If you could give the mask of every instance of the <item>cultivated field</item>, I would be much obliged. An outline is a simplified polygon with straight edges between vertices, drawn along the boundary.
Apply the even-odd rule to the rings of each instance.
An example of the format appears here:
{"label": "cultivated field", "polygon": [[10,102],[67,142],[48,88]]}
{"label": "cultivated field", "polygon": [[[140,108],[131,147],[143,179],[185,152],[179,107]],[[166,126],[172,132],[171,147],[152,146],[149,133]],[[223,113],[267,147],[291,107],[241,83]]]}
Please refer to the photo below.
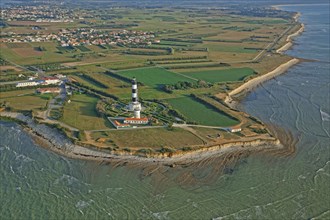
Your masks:
{"label": "cultivated field", "polygon": [[184,72],[183,74],[189,77],[191,77],[202,80],[212,83],[222,82],[237,81],[241,81],[245,79],[246,77],[254,74],[254,70],[250,68],[228,68],[230,69],[210,70],[194,72]]}
{"label": "cultivated field", "polygon": [[167,101],[176,109],[181,113],[188,118],[188,121],[196,122],[199,124],[213,126],[219,126],[224,127],[231,126],[235,125],[239,123],[237,120],[235,120],[224,113],[221,112],[212,107],[205,105],[190,97],[185,97],[181,98],[169,99]]}
{"label": "cultivated field", "polygon": [[138,81],[139,81],[149,86],[154,88],[158,88],[162,85],[167,84],[174,84],[180,81],[187,81],[191,82],[195,81],[191,79],[173,72],[171,72],[162,68],[142,68],[138,69],[135,69],[123,71],[121,71],[117,72],[121,75],[131,78],[136,77]]}

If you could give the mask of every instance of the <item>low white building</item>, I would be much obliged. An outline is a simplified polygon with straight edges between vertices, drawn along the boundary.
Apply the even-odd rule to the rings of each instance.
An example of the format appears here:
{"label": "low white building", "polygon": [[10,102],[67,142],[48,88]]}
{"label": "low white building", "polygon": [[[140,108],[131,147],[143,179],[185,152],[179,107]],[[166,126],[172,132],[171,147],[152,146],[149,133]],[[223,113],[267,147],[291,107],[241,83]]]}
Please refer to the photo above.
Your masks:
{"label": "low white building", "polygon": [[124,123],[131,124],[148,124],[149,121],[148,118],[125,118]]}
{"label": "low white building", "polygon": [[39,82],[33,81],[29,81],[27,82],[20,82],[16,84],[16,87],[24,87],[35,86],[39,85]]}
{"label": "low white building", "polygon": [[231,133],[240,132],[242,130],[240,126],[236,126],[234,127],[230,127],[229,130]]}

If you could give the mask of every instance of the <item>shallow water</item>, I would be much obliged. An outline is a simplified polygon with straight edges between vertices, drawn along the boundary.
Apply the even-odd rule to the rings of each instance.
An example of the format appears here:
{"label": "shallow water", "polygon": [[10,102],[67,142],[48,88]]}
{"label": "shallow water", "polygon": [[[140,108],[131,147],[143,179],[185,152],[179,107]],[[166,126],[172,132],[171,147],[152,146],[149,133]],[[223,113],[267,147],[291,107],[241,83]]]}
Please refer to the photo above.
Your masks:
{"label": "shallow water", "polygon": [[[240,160],[238,165],[222,172],[216,172],[222,158],[204,161],[197,165],[202,168],[192,171],[191,167],[173,169],[164,167],[157,171],[140,166],[129,167],[101,164],[94,162],[69,159],[48,151],[35,145],[31,139],[19,126],[12,123],[1,123],[0,130],[1,135],[0,150],[0,211],[2,219],[42,219],[46,218],[87,219],[207,219],[215,218],[222,219],[305,219],[316,217],[323,219],[330,219],[330,146],[330,102],[329,91],[330,87],[329,58],[329,5],[319,6],[298,6],[284,7],[289,10],[302,12],[301,20],[306,24],[306,31],[296,39],[296,44],[288,53],[294,56],[319,60],[328,62],[311,62],[301,63],[291,69],[284,75],[265,83],[245,98],[241,107],[251,114],[266,122],[280,126],[292,132],[298,139],[295,153],[288,156],[278,156],[263,154],[251,155]],[[146,178],[146,173],[155,172]]]}

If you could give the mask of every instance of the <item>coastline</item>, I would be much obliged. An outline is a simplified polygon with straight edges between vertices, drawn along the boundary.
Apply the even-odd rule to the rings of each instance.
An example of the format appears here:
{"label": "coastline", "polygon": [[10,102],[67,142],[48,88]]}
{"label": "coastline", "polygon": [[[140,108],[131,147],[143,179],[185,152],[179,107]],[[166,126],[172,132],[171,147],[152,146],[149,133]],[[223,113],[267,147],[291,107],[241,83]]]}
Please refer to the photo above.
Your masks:
{"label": "coastline", "polygon": [[275,51],[278,53],[282,54],[286,51],[290,49],[293,45],[293,38],[294,38],[300,35],[305,29],[305,25],[303,24],[302,23],[300,29],[295,32],[296,33],[291,34],[288,36],[287,37],[286,41],[287,43]]}

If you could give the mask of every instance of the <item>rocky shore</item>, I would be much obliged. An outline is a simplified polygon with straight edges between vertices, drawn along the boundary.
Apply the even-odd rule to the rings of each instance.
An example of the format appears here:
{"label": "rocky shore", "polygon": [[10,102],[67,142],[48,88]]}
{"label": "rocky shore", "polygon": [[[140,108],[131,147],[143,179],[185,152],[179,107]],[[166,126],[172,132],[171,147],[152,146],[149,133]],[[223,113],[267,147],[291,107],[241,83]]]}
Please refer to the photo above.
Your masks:
{"label": "rocky shore", "polygon": [[26,131],[32,136],[36,143],[55,152],[71,158],[83,159],[114,162],[118,161],[129,162],[139,162],[160,163],[164,164],[183,163],[198,161],[208,157],[219,156],[240,149],[247,148],[250,150],[255,150],[264,149],[265,147],[274,148],[281,148],[283,147],[278,139],[273,138],[263,139],[256,139],[249,141],[234,141],[218,145],[210,146],[187,152],[175,153],[171,155],[165,154],[150,155],[150,157],[142,157],[122,152],[110,153],[103,152],[95,149],[80,146],[75,144],[64,135],[60,133],[55,129],[43,124],[38,124],[31,118],[20,113],[10,112],[0,112],[1,117],[14,119],[20,122]]}

